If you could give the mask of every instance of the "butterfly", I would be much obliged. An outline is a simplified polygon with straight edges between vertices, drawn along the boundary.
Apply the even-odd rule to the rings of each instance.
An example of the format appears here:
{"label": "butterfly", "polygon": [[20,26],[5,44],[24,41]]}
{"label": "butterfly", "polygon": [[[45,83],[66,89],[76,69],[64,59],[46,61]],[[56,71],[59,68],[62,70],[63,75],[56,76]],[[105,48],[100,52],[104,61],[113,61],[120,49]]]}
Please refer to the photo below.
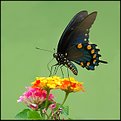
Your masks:
{"label": "butterfly", "polygon": [[70,69],[73,73],[73,74],[77,75],[78,73],[77,67],[73,64],[75,63],[88,70],[94,70],[96,65],[97,66],[101,63],[106,63],[108,62],[98,59],[102,56],[99,53],[100,49],[97,49],[96,46],[98,45],[94,44],[91,44],[89,41],[89,30],[94,22],[96,18],[97,14],[97,12],[95,11],[89,14],[88,13],[85,9],[84,11],[81,11],[74,16],[65,29],[59,41],[57,49],[57,52],[53,54],[53,57],[56,58],[57,62],[56,66],[57,65],[61,65],[65,66]]}

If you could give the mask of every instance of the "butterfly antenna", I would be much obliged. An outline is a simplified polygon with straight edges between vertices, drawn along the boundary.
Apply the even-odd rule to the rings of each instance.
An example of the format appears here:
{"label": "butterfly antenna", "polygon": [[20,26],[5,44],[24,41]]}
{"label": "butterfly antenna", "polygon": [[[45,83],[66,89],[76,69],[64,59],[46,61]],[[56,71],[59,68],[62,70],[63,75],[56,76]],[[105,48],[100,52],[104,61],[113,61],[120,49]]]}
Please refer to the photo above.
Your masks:
{"label": "butterfly antenna", "polygon": [[36,49],[37,49],[50,52],[53,53],[53,51],[49,50],[43,49],[36,47]]}
{"label": "butterfly antenna", "polygon": [[101,60],[99,60],[99,62],[107,64],[108,62]]}

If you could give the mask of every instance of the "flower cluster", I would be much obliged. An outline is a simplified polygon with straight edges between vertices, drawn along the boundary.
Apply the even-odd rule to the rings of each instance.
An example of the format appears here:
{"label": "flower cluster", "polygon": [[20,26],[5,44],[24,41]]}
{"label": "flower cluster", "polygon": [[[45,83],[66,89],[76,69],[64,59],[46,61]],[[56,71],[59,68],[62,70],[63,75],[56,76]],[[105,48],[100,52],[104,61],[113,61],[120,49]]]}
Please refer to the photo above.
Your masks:
{"label": "flower cluster", "polygon": [[63,78],[63,79],[59,77],[55,76],[51,77],[36,77],[36,79],[32,84],[33,86],[31,87],[38,87],[44,89],[60,89],[67,92],[71,92],[84,91],[83,85],[82,84],[84,83],[76,81],[75,79],[71,77],[69,78]]}
{"label": "flower cluster", "polygon": [[46,90],[47,89],[53,89],[58,88],[61,84],[61,78],[56,76],[52,76],[54,77],[36,77],[36,79],[33,83],[32,81],[33,87],[39,87]]}
{"label": "flower cluster", "polygon": [[[61,113],[64,113],[68,115],[67,106],[65,109],[63,106],[69,94],[69,93],[73,92],[84,91],[83,83],[78,81],[71,77],[67,78],[62,78],[57,76],[53,76],[51,77],[36,77],[35,81],[33,82],[31,87],[26,87],[27,91],[23,93],[23,95],[18,98],[17,102],[22,102],[28,106],[30,108],[35,111],[35,112],[28,113],[25,115],[25,111],[21,112],[22,113],[18,114],[18,117],[21,117],[21,114],[23,113],[24,116],[28,116],[27,119],[29,116],[31,117],[35,116],[39,115],[34,113],[40,111],[40,113],[41,119],[45,119],[45,116],[48,120],[49,119],[59,120],[60,118]],[[65,96],[61,104],[56,102],[54,98],[53,94],[51,94],[51,90],[53,89],[59,89],[65,92]],[[49,111],[51,113],[48,115]],[[50,111],[47,110],[49,109]],[[29,115],[31,114],[31,116]],[[35,117],[37,118],[39,117]]]}
{"label": "flower cluster", "polygon": [[[47,91],[45,90],[43,90],[37,87],[33,88],[34,87],[27,87],[27,91],[23,93],[23,95],[19,97],[20,98],[16,101],[19,102],[23,102],[24,103],[29,107],[34,110],[37,110],[42,103],[46,100],[47,95]],[[51,101],[53,101],[54,96],[51,94],[49,94],[49,98],[47,98]]]}

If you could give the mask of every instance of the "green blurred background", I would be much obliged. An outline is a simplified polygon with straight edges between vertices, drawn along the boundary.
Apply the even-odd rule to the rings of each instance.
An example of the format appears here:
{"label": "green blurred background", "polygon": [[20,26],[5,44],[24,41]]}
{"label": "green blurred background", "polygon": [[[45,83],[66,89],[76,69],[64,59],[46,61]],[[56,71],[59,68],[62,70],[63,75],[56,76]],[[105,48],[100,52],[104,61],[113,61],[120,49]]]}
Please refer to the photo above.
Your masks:
{"label": "green blurred background", "polygon": [[[100,52],[102,56],[101,59],[109,61],[107,65],[101,64],[97,67],[95,71],[89,71],[83,68],[78,65],[77,66],[79,72],[78,76],[74,76],[70,71],[70,75],[74,77],[79,81],[84,82],[86,93],[72,93],[68,98],[65,104],[70,106],[70,111],[69,117],[73,119],[119,119],[120,115],[120,78],[119,69],[120,71],[120,64],[119,53],[120,47],[120,35],[119,30],[120,22],[120,13],[119,11],[120,7],[119,2],[104,2],[98,1],[90,2],[86,1],[70,2],[65,1],[61,2],[57,1],[58,2],[35,2],[13,2],[2,2],[2,16],[2,29],[1,54],[2,58],[1,65],[2,68],[1,73],[2,78],[1,79],[1,118],[4,119],[14,119],[14,116],[19,112],[23,110],[26,106],[22,103],[18,104],[17,101],[18,97],[25,91],[25,86],[30,86],[32,81],[34,81],[36,76],[48,76],[47,63],[53,58],[51,53],[38,50],[35,49],[35,47],[52,50],[57,47],[57,44],[62,33],[64,29],[68,23],[75,14],[81,10],[86,10],[90,13],[97,10],[98,14],[96,20],[91,29],[90,34],[90,42],[97,44],[101,51]],[[64,96],[64,92],[58,90],[53,92],[58,102],[61,102]],[[51,64],[56,63],[55,59]],[[56,74],[61,75],[60,71]],[[66,69],[64,69],[64,70],[66,74]]]}

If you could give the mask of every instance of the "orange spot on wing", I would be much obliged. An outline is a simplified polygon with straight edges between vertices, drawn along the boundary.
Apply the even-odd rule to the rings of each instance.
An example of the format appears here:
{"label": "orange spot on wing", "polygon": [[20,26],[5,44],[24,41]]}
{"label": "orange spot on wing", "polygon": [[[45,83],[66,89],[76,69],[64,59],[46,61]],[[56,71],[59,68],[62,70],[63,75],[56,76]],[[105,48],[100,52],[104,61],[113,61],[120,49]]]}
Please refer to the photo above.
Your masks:
{"label": "orange spot on wing", "polygon": [[88,45],[87,48],[89,50],[92,48],[91,45]]}
{"label": "orange spot on wing", "polygon": [[80,42],[77,46],[77,48],[80,48],[78,49],[82,48],[82,44]]}

